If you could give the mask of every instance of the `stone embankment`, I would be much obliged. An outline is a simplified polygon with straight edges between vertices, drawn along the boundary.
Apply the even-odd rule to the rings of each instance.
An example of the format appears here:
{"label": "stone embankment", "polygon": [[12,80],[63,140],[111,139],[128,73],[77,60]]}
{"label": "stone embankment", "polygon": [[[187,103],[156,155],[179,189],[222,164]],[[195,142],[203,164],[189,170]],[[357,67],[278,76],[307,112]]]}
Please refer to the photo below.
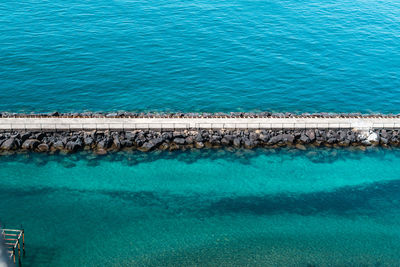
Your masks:
{"label": "stone embankment", "polygon": [[400,146],[400,130],[380,130],[365,132],[360,131],[335,129],[327,130],[316,129],[298,130],[265,130],[261,129],[251,130],[192,130],[170,131],[137,130],[129,131],[98,131],[44,132],[20,131],[4,132],[0,134],[0,150],[4,153],[23,151],[29,151],[55,153],[59,152],[68,153],[84,150],[91,150],[99,154],[105,154],[111,151],[135,149],[135,150],[146,151],[157,149],[164,150],[195,149],[229,147],[249,149],[259,147],[277,148],[282,147],[295,147],[301,150],[306,150],[307,146],[318,147],[341,147],[358,146],[362,147],[379,145],[384,146]]}
{"label": "stone embankment", "polygon": [[173,113],[169,114],[141,113],[60,113],[56,112],[49,114],[22,114],[0,113],[0,151],[7,153],[19,151],[29,151],[55,153],[60,152],[66,153],[84,150],[91,150],[99,154],[104,154],[112,151],[133,149],[143,151],[148,151],[157,149],[166,150],[193,149],[231,147],[249,149],[259,147],[293,147],[304,150],[309,146],[316,147],[342,147],[357,146],[362,148],[368,146],[400,146],[400,115],[336,114],[323,113],[313,114],[271,113],[267,112],[257,113],[232,113],[228,114],[220,113]]}

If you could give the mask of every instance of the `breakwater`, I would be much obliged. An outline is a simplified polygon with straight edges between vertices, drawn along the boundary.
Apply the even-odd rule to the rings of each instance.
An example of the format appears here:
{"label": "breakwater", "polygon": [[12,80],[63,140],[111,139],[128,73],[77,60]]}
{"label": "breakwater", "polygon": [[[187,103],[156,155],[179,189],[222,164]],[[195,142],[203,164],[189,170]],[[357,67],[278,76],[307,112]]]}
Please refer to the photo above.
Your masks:
{"label": "breakwater", "polygon": [[318,147],[340,147],[357,146],[362,148],[379,145],[384,146],[400,146],[400,130],[382,130],[365,133],[351,130],[322,130],[318,129],[296,130],[223,130],[203,130],[161,131],[145,130],[123,131],[80,131],[44,132],[20,131],[4,132],[0,134],[0,147],[3,152],[24,151],[49,152],[64,152],[68,153],[83,150],[92,150],[102,155],[112,151],[133,149],[143,151],[148,151],[156,149],[167,150],[214,148],[228,147],[245,148],[268,147],[272,148],[285,147],[292,147],[303,150],[307,149],[307,146]]}
{"label": "breakwater", "polygon": [[250,149],[260,147],[293,147],[304,150],[309,146],[341,147],[356,146],[363,148],[367,146],[400,146],[400,117],[396,115],[329,114],[311,114],[271,113],[267,112],[261,113],[200,114],[192,113],[157,114],[115,113],[106,114],[100,113],[61,114],[56,112],[51,114],[17,114],[3,113],[0,118],[0,148],[3,152],[22,151],[51,152],[74,152],[82,150],[92,150],[100,154],[105,154],[110,151],[129,149],[148,151],[156,149],[167,150],[214,148],[229,147]]}

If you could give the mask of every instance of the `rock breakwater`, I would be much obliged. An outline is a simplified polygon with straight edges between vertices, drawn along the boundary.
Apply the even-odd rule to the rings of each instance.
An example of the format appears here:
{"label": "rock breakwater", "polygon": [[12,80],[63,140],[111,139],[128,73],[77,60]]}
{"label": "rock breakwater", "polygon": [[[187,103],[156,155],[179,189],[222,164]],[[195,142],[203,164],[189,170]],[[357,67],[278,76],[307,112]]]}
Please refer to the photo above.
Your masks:
{"label": "rock breakwater", "polygon": [[165,131],[142,130],[126,131],[74,131],[52,132],[14,131],[0,133],[0,150],[4,153],[9,153],[23,151],[32,151],[46,153],[70,153],[85,150],[90,150],[100,154],[106,154],[111,151],[126,150],[139,150],[145,152],[153,150],[179,150],[229,147],[250,149],[260,147],[268,147],[272,148],[289,147],[305,150],[309,147],[342,147],[357,146],[362,149],[368,146],[400,146],[400,130],[379,130],[366,132],[353,130],[327,130],[318,129],[296,130],[223,130],[197,130]]}

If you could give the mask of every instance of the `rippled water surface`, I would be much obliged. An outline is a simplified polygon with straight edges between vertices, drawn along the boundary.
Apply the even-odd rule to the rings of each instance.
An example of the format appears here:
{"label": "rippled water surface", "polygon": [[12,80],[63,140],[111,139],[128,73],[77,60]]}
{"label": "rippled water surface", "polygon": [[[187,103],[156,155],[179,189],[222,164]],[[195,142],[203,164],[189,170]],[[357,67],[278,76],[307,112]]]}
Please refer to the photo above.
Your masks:
{"label": "rippled water surface", "polygon": [[36,112],[41,111],[123,110],[216,111],[253,111],[262,110],[283,111],[398,112],[400,87],[400,3],[392,0],[313,0],[309,1],[287,0],[261,1],[257,0],[181,1],[174,0],[146,1],[124,0],[57,0],[49,1],[27,0],[20,1],[4,0],[0,4],[0,100],[0,111]]}
{"label": "rippled water surface", "polygon": [[154,153],[146,154],[125,152],[97,158],[89,154],[62,156],[23,155],[0,158],[0,208],[1,220],[16,228],[22,223],[26,230],[27,256],[25,262],[30,266],[119,266],[123,265],[146,266],[310,266],[338,265],[343,266],[400,266],[398,254],[400,247],[400,151],[379,150],[371,151],[319,150],[312,152],[258,150],[254,151],[232,151]]}
{"label": "rippled water surface", "polygon": [[[0,222],[9,227],[23,226],[26,230],[27,255],[24,266],[335,266],[400,266],[400,152],[396,150],[377,150],[357,151],[321,149],[303,152],[287,150],[226,151],[222,150],[143,154],[124,152],[98,158],[86,153],[66,156],[32,155],[0,156]],[[180,1],[90,0],[2,0],[0,4],[0,112],[97,111],[258,111],[262,110],[300,112],[399,112],[400,74],[400,5],[398,1],[364,0],[261,1],[257,0]]]}

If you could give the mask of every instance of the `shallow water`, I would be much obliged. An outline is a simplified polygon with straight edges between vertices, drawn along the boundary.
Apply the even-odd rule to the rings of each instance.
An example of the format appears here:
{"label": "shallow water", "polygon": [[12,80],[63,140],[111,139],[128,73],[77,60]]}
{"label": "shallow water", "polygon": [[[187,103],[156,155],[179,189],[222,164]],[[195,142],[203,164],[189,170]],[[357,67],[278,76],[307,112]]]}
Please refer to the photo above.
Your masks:
{"label": "shallow water", "polygon": [[23,112],[76,111],[89,110],[104,111],[117,110],[140,111],[145,110],[192,111],[255,111],[259,110],[303,112],[315,111],[358,112],[399,112],[400,64],[400,2],[396,1],[313,0],[309,1],[287,0],[260,1],[256,0],[186,1],[169,0],[151,1],[119,0],[57,0],[49,1],[27,0],[22,1],[4,0],[0,2],[0,100],[0,111]]}
{"label": "shallow water", "polygon": [[96,266],[102,265],[191,266],[201,265],[206,266],[263,266],[278,265],[305,266],[309,264],[318,266],[335,265],[358,266],[395,266],[400,264],[398,253],[400,246],[400,179],[400,150],[347,151],[343,150],[316,150],[324,155],[319,158],[306,152],[260,150],[219,151],[156,153],[121,153],[99,158],[86,154],[63,156],[49,156],[30,154],[0,158],[0,203],[1,222],[7,222],[7,227],[17,227],[22,223],[26,231],[27,262],[29,266]]}

